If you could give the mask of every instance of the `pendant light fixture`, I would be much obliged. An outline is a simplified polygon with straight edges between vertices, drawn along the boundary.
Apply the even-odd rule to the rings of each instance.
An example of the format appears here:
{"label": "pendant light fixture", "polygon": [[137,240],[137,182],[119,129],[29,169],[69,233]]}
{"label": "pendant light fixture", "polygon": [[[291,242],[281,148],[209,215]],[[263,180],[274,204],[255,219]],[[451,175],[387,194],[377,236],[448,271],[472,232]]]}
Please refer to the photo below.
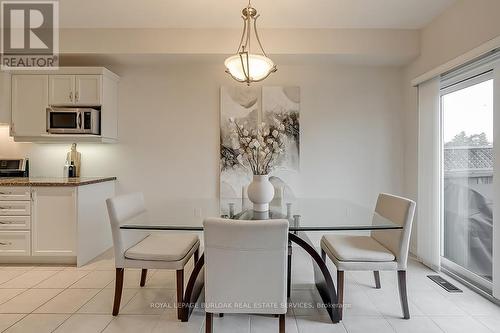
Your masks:
{"label": "pendant light fixture", "polygon": [[[227,58],[224,63],[227,73],[231,75],[233,79],[239,82],[244,82],[248,85],[253,82],[258,82],[264,80],[272,73],[277,71],[276,66],[272,60],[268,58],[262,46],[257,30],[256,21],[259,16],[256,9],[252,7],[249,0],[247,7],[242,10],[242,18],[244,22],[242,37],[236,54]],[[255,36],[255,39],[260,49],[260,53],[252,53],[250,48],[252,37],[252,31]]]}

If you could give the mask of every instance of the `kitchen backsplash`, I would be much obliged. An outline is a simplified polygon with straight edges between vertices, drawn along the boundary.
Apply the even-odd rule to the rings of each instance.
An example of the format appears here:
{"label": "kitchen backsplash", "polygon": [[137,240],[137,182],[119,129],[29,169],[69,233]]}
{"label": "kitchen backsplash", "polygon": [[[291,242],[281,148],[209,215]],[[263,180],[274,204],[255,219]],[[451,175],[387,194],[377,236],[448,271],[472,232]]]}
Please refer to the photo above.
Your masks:
{"label": "kitchen backsplash", "polygon": [[[26,157],[30,159],[30,175],[34,177],[61,177],[63,174],[63,169],[67,153],[70,148],[70,144],[49,144],[17,143],[9,136],[9,130],[8,126],[0,126],[0,156],[5,158]],[[112,163],[112,156],[115,150],[113,145],[95,144],[79,144],[78,149],[82,154],[82,177],[99,176],[111,176],[116,174],[116,165]]]}

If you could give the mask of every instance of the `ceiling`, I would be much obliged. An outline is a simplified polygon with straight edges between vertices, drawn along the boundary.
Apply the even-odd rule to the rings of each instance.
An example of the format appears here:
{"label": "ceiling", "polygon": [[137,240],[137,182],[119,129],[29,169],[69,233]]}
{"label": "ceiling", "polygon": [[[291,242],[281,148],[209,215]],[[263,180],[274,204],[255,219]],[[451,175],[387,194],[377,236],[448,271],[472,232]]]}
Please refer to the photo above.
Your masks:
{"label": "ceiling", "polygon": [[[252,4],[262,15],[259,19],[259,26],[267,28],[331,28],[346,29],[369,28],[404,29],[418,29],[425,26],[456,1],[454,0],[252,0]],[[240,11],[246,4],[245,0],[65,0],[60,2],[60,27],[65,28],[239,28],[241,24]]]}

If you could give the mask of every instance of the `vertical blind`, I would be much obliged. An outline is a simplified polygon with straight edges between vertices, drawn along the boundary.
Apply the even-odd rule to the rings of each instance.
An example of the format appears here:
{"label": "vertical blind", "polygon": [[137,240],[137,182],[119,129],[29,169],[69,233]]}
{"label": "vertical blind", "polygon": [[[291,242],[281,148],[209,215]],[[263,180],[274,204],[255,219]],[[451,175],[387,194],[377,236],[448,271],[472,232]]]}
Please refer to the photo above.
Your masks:
{"label": "vertical blind", "polygon": [[418,192],[417,215],[417,254],[424,264],[437,271],[440,269],[440,190],[440,141],[441,125],[439,100],[440,78],[438,77],[420,84],[418,87],[418,106],[419,120],[418,143]]}

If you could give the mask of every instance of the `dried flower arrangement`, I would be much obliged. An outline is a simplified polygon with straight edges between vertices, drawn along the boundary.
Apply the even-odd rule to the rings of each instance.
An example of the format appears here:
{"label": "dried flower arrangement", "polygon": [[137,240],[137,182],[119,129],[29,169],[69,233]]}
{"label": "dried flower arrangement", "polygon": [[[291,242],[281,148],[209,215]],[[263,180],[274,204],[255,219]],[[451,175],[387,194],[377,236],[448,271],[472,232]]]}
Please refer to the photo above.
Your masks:
{"label": "dried flower arrangement", "polygon": [[244,167],[250,168],[254,175],[268,175],[276,165],[277,160],[285,151],[285,126],[277,119],[273,117],[273,124],[262,123],[255,129],[248,129],[243,125],[237,123],[234,119],[230,119],[232,126],[232,151],[236,156],[236,160]]}

